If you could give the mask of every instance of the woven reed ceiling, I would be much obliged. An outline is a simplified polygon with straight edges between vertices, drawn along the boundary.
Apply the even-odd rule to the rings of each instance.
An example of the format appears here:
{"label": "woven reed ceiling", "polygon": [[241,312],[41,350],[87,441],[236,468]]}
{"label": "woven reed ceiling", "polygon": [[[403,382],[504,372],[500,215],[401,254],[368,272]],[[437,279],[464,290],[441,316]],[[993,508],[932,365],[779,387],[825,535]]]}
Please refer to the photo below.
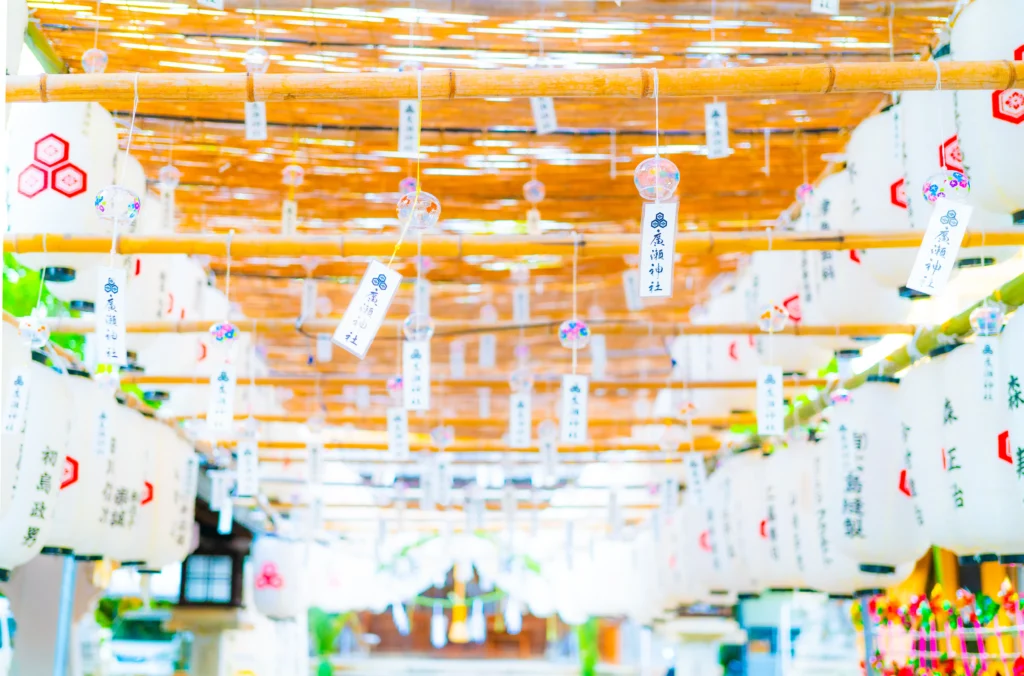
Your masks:
{"label": "woven reed ceiling", "polygon": [[[662,2],[654,1],[415,0],[411,3],[309,0],[227,0],[225,12],[197,7],[196,0],[172,3],[143,0],[29,0],[36,20],[70,70],[80,72],[80,55],[95,43],[109,54],[108,72],[242,72],[241,56],[258,43],[271,53],[270,73],[348,72],[395,69],[405,60],[418,60],[428,68],[530,67],[542,62],[549,67],[698,67],[709,54],[722,54],[732,66],[916,58],[926,52],[955,4],[952,0],[889,2],[843,0],[841,17],[811,14],[809,1]],[[177,194],[180,231],[274,232],[279,226],[283,166],[295,162],[306,168],[306,180],[297,193],[301,233],[375,232],[397,237],[394,207],[400,179],[415,172],[412,160],[397,156],[396,102],[268,103],[270,130],[267,142],[245,141],[241,104],[141,103],[132,148],[152,182],[169,158],[184,173]],[[546,231],[636,232],[641,202],[631,181],[634,166],[654,151],[655,102],[624,99],[556,99],[559,133],[535,136],[528,99],[427,101],[423,107],[422,187],[441,199],[444,230],[474,233],[523,231],[526,209],[521,186],[534,175],[546,184],[547,197],[540,205]],[[795,187],[823,171],[830,153],[842,152],[848,132],[883,101],[881,94],[729,99],[732,157],[709,162],[703,155],[703,99],[662,100],[660,116],[663,151],[680,167],[680,229],[764,228],[792,203]],[[677,262],[676,296],[628,316],[619,275],[628,265],[623,259],[588,257],[579,267],[580,314],[631,317],[638,321],[682,321],[716,274],[736,267],[736,258],[687,258]],[[506,259],[430,261],[434,319],[478,319],[481,306],[491,303],[503,320],[511,319],[509,265],[518,258],[512,249]],[[248,316],[293,317],[298,313],[302,261],[233,261],[232,295]],[[611,376],[664,378],[668,369],[662,337],[608,336]],[[571,273],[568,259],[534,259],[531,282],[544,284],[533,297],[533,317],[560,321],[571,313]],[[308,373],[309,339],[294,332],[259,337],[275,372]],[[326,280],[359,278],[365,261],[319,261],[314,273],[335,317],[343,311],[353,287]],[[548,329],[526,334],[538,372],[567,371],[569,356]],[[381,337],[367,359],[370,373],[383,374],[395,371],[395,340]],[[509,371],[518,331],[499,338],[497,373]],[[444,395],[443,405],[454,413],[475,411],[475,392]],[[332,373],[355,373],[357,362],[336,349],[334,362],[317,367]],[[389,315],[398,319],[409,313],[412,291],[403,288]],[[306,391],[286,404],[297,412],[313,407]],[[592,416],[624,413],[598,397]],[[475,340],[467,338],[467,375],[474,376]],[[131,111],[121,104],[113,107],[123,122]],[[446,361],[448,346],[441,344],[434,360]],[[223,273],[224,260],[213,260],[214,269]],[[412,261],[401,272],[415,275]],[[633,358],[616,365],[616,354]]]}

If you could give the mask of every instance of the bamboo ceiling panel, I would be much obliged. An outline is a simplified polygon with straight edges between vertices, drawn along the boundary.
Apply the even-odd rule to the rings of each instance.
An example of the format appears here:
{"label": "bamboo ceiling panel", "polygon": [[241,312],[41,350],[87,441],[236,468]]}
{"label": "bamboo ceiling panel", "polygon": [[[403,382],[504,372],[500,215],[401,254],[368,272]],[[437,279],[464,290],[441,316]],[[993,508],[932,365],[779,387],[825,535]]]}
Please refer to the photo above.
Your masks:
{"label": "bamboo ceiling panel", "polygon": [[[71,72],[81,72],[80,55],[95,44],[109,54],[108,72],[243,72],[242,58],[248,48],[261,44],[271,54],[271,73],[339,73],[397,69],[405,61],[418,61],[428,68],[530,68],[698,67],[713,54],[735,66],[917,58],[927,51],[954,6],[953,0],[843,1],[839,18],[811,14],[809,0],[673,2],[649,0],[416,0],[412,2],[296,0],[226,0],[226,11],[198,8],[194,0],[29,0],[36,21]],[[417,172],[413,160],[397,153],[398,104],[389,101],[268,103],[268,140],[246,141],[241,104],[142,102],[131,146],[151,182],[169,161],[183,171],[176,197],[180,231],[270,233],[279,229],[282,169],[293,162],[305,167],[305,182],[297,191],[300,233],[398,235],[395,207],[400,180]],[[632,182],[633,169],[655,147],[655,108],[653,100],[555,99],[559,132],[539,137],[534,132],[529,99],[425,101],[422,112],[422,186],[442,201],[442,229],[452,233],[523,233],[527,209],[521,186],[534,175],[546,185],[547,197],[539,206],[545,232],[636,233],[641,204]],[[884,101],[878,93],[728,99],[732,156],[711,162],[704,155],[704,100],[679,98],[660,101],[660,145],[681,171],[680,230],[763,229],[792,205],[795,186],[815,178],[844,147],[850,130]],[[425,277],[432,282],[432,310],[436,319],[477,321],[484,305],[492,305],[502,321],[511,320],[511,264],[524,261],[531,267],[532,318],[557,322],[572,315],[571,258],[564,256],[521,258],[512,246],[507,256],[425,260]],[[689,308],[706,297],[709,280],[742,264],[740,256],[681,256],[676,264],[674,298],[647,302],[643,312],[627,312],[621,277],[632,257],[588,256],[579,263],[579,311],[583,317],[685,323]],[[323,317],[341,315],[365,266],[365,260],[233,260],[232,295],[249,317],[290,318],[297,314],[306,266],[313,263]],[[362,365],[337,348],[332,363],[310,365],[311,339],[295,331],[259,334],[258,343],[273,373],[390,375],[397,370],[396,336],[383,332]],[[451,340],[465,341],[468,377],[504,377],[513,367],[513,345],[526,344],[539,374],[569,371],[570,353],[559,347],[552,328],[499,332],[496,370],[478,370],[475,333],[436,336],[437,375],[446,375]],[[667,379],[669,364],[664,336],[608,333],[609,378]],[[445,417],[478,415],[478,394],[437,384],[435,405]],[[636,392],[594,392],[592,418],[622,416]],[[314,389],[299,387],[285,403],[286,410],[303,415],[315,407]],[[325,393],[324,404],[333,414],[354,414],[352,391]],[[389,313],[398,319],[411,312],[412,285],[404,284]],[[601,440],[626,436],[629,428],[611,423],[595,432]],[[122,124],[122,146],[131,109],[120,103],[110,106]],[[555,393],[539,390],[536,408],[553,410]],[[407,281],[416,275],[414,261],[397,261]],[[494,411],[503,420],[504,390],[495,389]],[[222,289],[226,260],[210,260]],[[488,439],[500,436],[500,425],[479,427]],[[375,411],[384,405],[383,392],[373,391]],[[580,372],[590,372],[589,354],[582,353]]]}

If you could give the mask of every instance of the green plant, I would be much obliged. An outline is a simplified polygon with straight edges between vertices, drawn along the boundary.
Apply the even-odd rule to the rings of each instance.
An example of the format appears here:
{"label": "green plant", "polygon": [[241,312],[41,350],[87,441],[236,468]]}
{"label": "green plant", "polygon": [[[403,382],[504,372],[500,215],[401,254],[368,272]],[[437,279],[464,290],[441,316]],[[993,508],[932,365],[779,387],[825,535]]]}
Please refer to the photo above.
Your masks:
{"label": "green plant", "polygon": [[328,613],[317,607],[313,607],[309,609],[308,618],[309,632],[313,638],[314,648],[319,659],[316,674],[320,676],[331,676],[333,670],[328,658],[334,651],[335,644],[344,627],[351,619],[353,613],[336,614]]}
{"label": "green plant", "polygon": [[591,618],[576,628],[580,659],[580,676],[595,676],[599,658],[598,635],[598,622],[595,618]]}
{"label": "green plant", "polygon": [[[40,297],[40,285],[41,273],[22,266],[10,253],[4,253],[3,290],[2,308],[16,317],[27,316],[36,305],[37,297],[49,316],[64,317],[78,317],[79,313],[72,311],[67,303],[55,297],[44,285]],[[69,350],[82,358],[84,353],[84,336],[80,334],[55,334],[51,338],[52,342]]]}

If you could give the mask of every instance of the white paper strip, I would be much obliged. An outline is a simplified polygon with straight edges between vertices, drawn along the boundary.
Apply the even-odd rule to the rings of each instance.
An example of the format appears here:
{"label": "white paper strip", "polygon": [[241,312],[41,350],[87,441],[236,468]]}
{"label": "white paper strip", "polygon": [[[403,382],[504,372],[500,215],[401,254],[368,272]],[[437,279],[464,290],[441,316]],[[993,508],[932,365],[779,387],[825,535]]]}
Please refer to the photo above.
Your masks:
{"label": "white paper strip", "polygon": [[517,324],[524,324],[530,322],[530,290],[528,286],[524,285],[518,285],[513,289],[512,298],[513,322]]}
{"label": "white paper strip", "polygon": [[399,105],[400,116],[399,127],[398,152],[409,157],[415,157],[419,150],[419,116],[420,104],[418,100],[400,100]]}
{"label": "white paper strip", "polygon": [[450,376],[457,379],[465,377],[465,342],[460,339],[453,339],[449,345],[449,368]]}
{"label": "white paper strip", "polygon": [[317,281],[309,278],[303,280],[303,285],[301,295],[300,317],[304,321],[316,318]]}
{"label": "white paper strip", "polygon": [[26,415],[28,405],[29,383],[29,370],[23,367],[12,371],[7,390],[7,403],[4,416],[4,433],[21,433],[25,425]]}
{"label": "white paper strip", "polygon": [[427,411],[430,407],[430,341],[404,341],[403,346],[403,386],[404,406],[406,410],[421,411]]}
{"label": "white paper strip", "polygon": [[607,358],[606,341],[606,337],[602,334],[591,334],[591,342],[589,347],[591,355],[591,375],[594,380],[602,380],[606,379]]}
{"label": "white paper strip", "polygon": [[420,278],[416,280],[414,287],[414,312],[422,315],[430,316],[431,304],[431,286],[428,280]]}
{"label": "white paper strip", "polygon": [[560,440],[563,445],[574,445],[586,443],[588,418],[587,413],[589,389],[587,377],[582,375],[573,375],[567,374],[562,376],[561,395],[561,411]]}
{"label": "white paper strip", "polygon": [[622,513],[619,502],[618,490],[613,489],[609,492],[608,513],[608,523],[611,539],[617,539],[621,537],[622,525]]}
{"label": "white paper strip", "polygon": [[727,105],[723,102],[705,104],[706,145],[707,149],[707,158],[712,159],[718,159],[728,157],[730,153]]}
{"label": "white paper strip", "polygon": [[540,460],[546,474],[546,481],[551,482],[557,479],[556,470],[558,463],[558,452],[557,439],[553,436],[543,437],[538,439],[538,448]]}
{"label": "white paper strip", "polygon": [[112,413],[114,404],[113,400],[106,400],[101,404],[101,408],[97,414],[97,421],[93,443],[93,455],[99,458],[108,456],[110,452],[112,443],[111,426]]}
{"label": "white paper strip", "polygon": [[511,393],[509,407],[509,447],[515,449],[528,448],[531,444],[532,414],[532,391]]}
{"label": "white paper strip", "polygon": [[502,510],[506,523],[506,529],[510,534],[514,529],[515,518],[518,507],[518,504],[515,485],[508,485],[503,488],[502,495]]}
{"label": "white paper strip", "polygon": [[556,115],[552,97],[531,97],[531,107],[537,135],[543,135],[552,133],[556,131],[558,127]]}
{"label": "white paper strip", "polygon": [[244,105],[245,127],[246,140],[258,140],[262,141],[267,139],[267,127],[266,106],[265,102],[246,102]]}
{"label": "white paper strip", "polygon": [[477,388],[478,398],[478,416],[485,419],[491,416],[491,388]]}
{"label": "white paper strip", "polygon": [[639,297],[671,297],[673,289],[674,266],[678,203],[674,202],[651,203],[647,202],[643,205],[641,225],[641,241],[639,267],[640,274]]}
{"label": "white paper strip", "polygon": [[292,235],[296,232],[298,220],[297,209],[297,204],[296,200],[286,199],[282,201],[281,218],[282,225],[281,230],[282,234],[287,235]]}
{"label": "white paper strip", "polygon": [[678,482],[675,477],[665,477],[662,481],[660,494],[661,500],[661,507],[663,515],[667,517],[673,513],[678,504],[678,493],[679,489]]}
{"label": "white paper strip", "polygon": [[214,373],[210,379],[210,385],[207,415],[207,425],[210,430],[216,432],[230,432],[234,426],[234,410],[236,383],[236,371],[234,363],[224,362]]}
{"label": "white paper strip", "polygon": [[486,333],[479,336],[479,343],[478,366],[482,369],[492,369],[495,367],[496,355],[496,335],[491,333]]}
{"label": "white paper strip", "polygon": [[316,347],[316,360],[320,363],[327,363],[332,361],[333,355],[333,346],[330,334],[317,334]]}
{"label": "white paper strip", "polygon": [[322,486],[324,482],[326,472],[325,457],[325,451],[321,441],[313,441],[308,443],[306,448],[307,454],[307,480],[310,486],[317,487]]}
{"label": "white paper strip", "polygon": [[323,495],[316,494],[311,497],[309,510],[309,520],[310,536],[317,532],[322,531],[324,527],[324,517],[325,507]]}
{"label": "white paper strip", "polygon": [[364,411],[370,407],[371,403],[371,393],[369,385],[361,385],[356,387],[356,394],[355,401],[356,409],[360,411]]}
{"label": "white paper strip", "polygon": [[388,451],[392,460],[406,460],[409,456],[408,415],[405,409],[401,407],[389,407],[387,411],[387,427]]}
{"label": "white paper strip", "polygon": [[160,192],[160,206],[160,231],[166,233],[173,232],[176,226],[175,217],[175,191],[172,189],[167,189]]}
{"label": "white paper strip", "polygon": [[998,336],[976,336],[976,341],[980,347],[981,362],[980,367],[980,374],[982,382],[983,405],[993,406],[997,400],[995,379],[999,369]]}
{"label": "white paper strip", "polygon": [[259,492],[258,449],[257,440],[249,436],[239,440],[237,447],[236,470],[237,481],[236,490],[238,497],[256,497]]}
{"label": "white paper strip", "polygon": [[233,526],[233,514],[234,504],[230,497],[225,497],[222,507],[219,511],[218,516],[218,522],[217,529],[219,534],[223,535],[227,535],[231,533]]}
{"label": "white paper strip", "polygon": [[764,436],[784,434],[783,381],[782,367],[776,366],[760,366],[758,372],[756,397],[757,407],[756,411],[758,434]]}
{"label": "white paper strip", "polygon": [[688,499],[693,500],[695,504],[700,505],[704,504],[704,495],[707,478],[707,472],[705,463],[702,454],[696,453],[688,453],[684,455],[684,464],[686,480],[686,486]]}
{"label": "white paper strip", "polygon": [[359,358],[364,358],[378,331],[399,286],[402,278],[398,272],[391,270],[375,259],[369,265],[332,338],[333,342]]}
{"label": "white paper strip", "polygon": [[953,269],[959,250],[973,211],[971,206],[938,197],[934,204],[934,210],[930,219],[906,286],[912,290],[931,295],[939,293],[945,286]]}
{"label": "white paper strip", "polygon": [[96,292],[95,313],[96,328],[94,334],[97,341],[95,355],[98,363],[122,366],[127,365],[126,346],[126,332],[124,320],[124,306],[126,290],[126,271],[122,268],[114,268],[100,267],[97,271],[98,288]]}
{"label": "white paper strip", "polygon": [[219,10],[224,10],[224,0],[197,0],[197,4],[202,7],[204,7]]}
{"label": "white paper strip", "polygon": [[435,459],[436,475],[436,489],[437,503],[444,507],[450,506],[452,502],[452,493],[451,489],[452,479],[450,460],[443,454],[438,454]]}
{"label": "white paper strip", "polygon": [[227,473],[223,470],[211,470],[207,472],[210,483],[210,501],[209,506],[212,511],[219,512],[223,508],[228,488],[228,480]]}
{"label": "white paper strip", "polygon": [[840,11],[840,0],[811,0],[811,11],[815,13],[831,15],[837,15]]}
{"label": "white paper strip", "polygon": [[629,312],[635,312],[643,309],[643,301],[639,293],[640,285],[640,278],[638,269],[629,268],[622,273],[622,279],[626,305]]}

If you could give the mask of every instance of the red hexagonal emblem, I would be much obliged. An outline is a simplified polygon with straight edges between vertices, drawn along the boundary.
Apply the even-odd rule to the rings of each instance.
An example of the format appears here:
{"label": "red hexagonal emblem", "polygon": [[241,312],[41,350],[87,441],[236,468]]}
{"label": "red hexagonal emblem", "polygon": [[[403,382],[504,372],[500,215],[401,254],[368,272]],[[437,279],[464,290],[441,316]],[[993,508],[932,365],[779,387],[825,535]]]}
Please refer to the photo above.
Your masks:
{"label": "red hexagonal emblem", "polygon": [[[994,118],[1020,125],[1024,120],[1024,90],[1018,89],[1000,90],[993,92],[992,106]],[[1020,45],[1014,52],[1014,61],[1024,61],[1024,45]]]}
{"label": "red hexagonal emblem", "polygon": [[19,194],[31,198],[44,191],[48,186],[48,176],[46,171],[40,167],[35,165],[30,165],[19,174],[17,184]]}
{"label": "red hexagonal emblem", "polygon": [[940,160],[940,165],[952,171],[964,172],[964,168],[962,154],[959,145],[958,136],[954,135],[943,143],[939,148]]}
{"label": "red hexagonal emblem", "polygon": [[69,455],[65,459],[62,473],[61,490],[77,482],[79,475],[79,462]]}
{"label": "red hexagonal emblem", "polygon": [[154,493],[153,484],[149,482],[144,482],[144,486],[145,490],[140,504],[145,505],[153,501]]}
{"label": "red hexagonal emblem", "polygon": [[49,134],[36,141],[35,145],[34,156],[35,160],[47,167],[53,167],[69,160],[69,143],[55,134]]}
{"label": "red hexagonal emblem", "polygon": [[905,179],[900,179],[891,185],[890,192],[891,193],[890,198],[893,205],[904,209],[908,208],[907,199],[905,188]]}
{"label": "red hexagonal emblem", "polygon": [[51,183],[53,189],[70,198],[85,192],[87,188],[87,177],[84,171],[73,164],[69,163],[60,167],[53,171]]}

